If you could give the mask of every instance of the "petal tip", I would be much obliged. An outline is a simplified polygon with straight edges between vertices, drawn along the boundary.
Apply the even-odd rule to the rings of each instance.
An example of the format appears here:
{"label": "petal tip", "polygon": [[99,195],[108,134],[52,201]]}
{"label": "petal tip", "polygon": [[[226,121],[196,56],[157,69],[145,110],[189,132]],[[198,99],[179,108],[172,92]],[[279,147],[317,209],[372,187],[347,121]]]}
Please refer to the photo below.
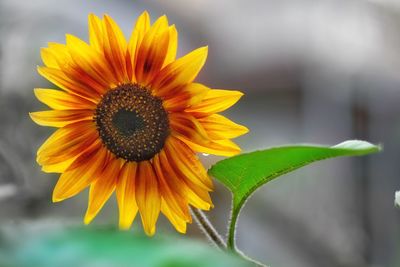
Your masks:
{"label": "petal tip", "polygon": [[199,52],[205,53],[207,55],[208,54],[209,46],[207,45],[205,46],[201,46],[203,47],[198,48]]}
{"label": "petal tip", "polygon": [[185,223],[185,227],[180,228],[176,228],[177,232],[181,234],[186,234],[187,230],[186,225]]}
{"label": "petal tip", "polygon": [[155,226],[151,228],[145,227],[144,228],[145,234],[150,237],[154,236],[154,235],[156,231],[156,227]]}
{"label": "petal tip", "polygon": [[52,198],[52,202],[55,203],[60,202],[64,200],[65,199],[58,195],[59,194],[55,191],[53,191]]}
{"label": "petal tip", "polygon": [[37,97],[37,93],[38,95],[43,89],[38,88],[34,88],[33,91],[35,96]]}
{"label": "petal tip", "polygon": [[241,135],[243,135],[249,133],[250,131],[248,127],[241,125],[242,131]]}
{"label": "petal tip", "polygon": [[130,229],[130,225],[129,227],[128,225],[123,223],[119,223],[119,229],[122,231],[127,231]]}
{"label": "petal tip", "polygon": [[94,218],[94,216],[92,214],[86,213],[83,222],[84,220],[84,224],[87,225],[91,223]]}
{"label": "petal tip", "polygon": [[123,231],[127,231],[131,228],[132,222],[125,221],[120,219],[119,224],[119,229]]}
{"label": "petal tip", "polygon": [[28,112],[29,116],[34,123],[35,121],[35,123],[40,125],[37,121],[37,119],[35,113],[37,112],[29,112],[29,114]]}

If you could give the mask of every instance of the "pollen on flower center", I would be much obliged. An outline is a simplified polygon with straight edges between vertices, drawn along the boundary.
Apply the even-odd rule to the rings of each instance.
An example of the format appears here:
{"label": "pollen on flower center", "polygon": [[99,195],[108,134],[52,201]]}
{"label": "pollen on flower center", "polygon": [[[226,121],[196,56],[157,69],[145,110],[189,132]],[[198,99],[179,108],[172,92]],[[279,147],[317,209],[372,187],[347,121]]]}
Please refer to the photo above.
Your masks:
{"label": "pollen on flower center", "polygon": [[130,161],[135,161],[137,162],[150,159],[162,149],[169,132],[169,123],[167,113],[163,107],[161,99],[152,95],[147,89],[136,84],[124,84],[109,90],[98,104],[95,112],[94,119],[101,139],[106,148],[120,158]]}

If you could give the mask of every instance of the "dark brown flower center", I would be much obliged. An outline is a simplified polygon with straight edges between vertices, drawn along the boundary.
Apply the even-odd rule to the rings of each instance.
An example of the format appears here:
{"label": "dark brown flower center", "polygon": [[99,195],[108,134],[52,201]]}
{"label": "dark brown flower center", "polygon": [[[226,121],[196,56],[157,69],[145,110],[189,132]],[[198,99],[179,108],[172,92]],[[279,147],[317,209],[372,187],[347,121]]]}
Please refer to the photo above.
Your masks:
{"label": "dark brown flower center", "polygon": [[162,99],[152,95],[147,89],[136,84],[124,84],[110,90],[104,95],[98,104],[95,112],[94,119],[101,139],[106,148],[120,158],[130,161],[135,161],[137,162],[150,159],[160,151],[163,147],[166,139],[169,134],[169,126],[168,115],[162,105]]}

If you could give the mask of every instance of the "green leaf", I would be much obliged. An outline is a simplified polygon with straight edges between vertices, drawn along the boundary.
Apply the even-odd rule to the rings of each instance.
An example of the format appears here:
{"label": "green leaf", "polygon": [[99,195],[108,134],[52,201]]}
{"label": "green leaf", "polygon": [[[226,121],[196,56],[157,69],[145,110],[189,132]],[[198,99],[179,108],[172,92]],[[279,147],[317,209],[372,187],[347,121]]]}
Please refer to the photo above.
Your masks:
{"label": "green leaf", "polygon": [[[347,141],[331,147],[311,145],[299,145],[278,147],[270,148],[265,150],[253,152],[232,157],[218,162],[209,169],[209,174],[217,179],[230,189],[233,194],[233,200],[232,223],[235,224],[240,210],[247,199],[255,190],[270,181],[280,176],[316,161],[342,156],[359,156],[377,152],[381,149],[379,147],[364,141],[354,140]],[[233,236],[231,241],[228,238],[228,246],[233,246]]]}
{"label": "green leaf", "polygon": [[300,145],[276,147],[235,156],[218,162],[209,169],[209,174],[217,179],[229,188],[232,192],[234,196],[234,207],[241,206],[251,193],[264,184],[280,176],[316,161],[342,156],[358,156],[378,152],[381,148],[364,141],[352,140],[354,141],[347,141],[331,147],[308,145]]}
{"label": "green leaf", "polygon": [[16,226],[11,229],[3,229],[0,233],[0,266],[13,267],[29,267],[33,266],[48,267],[92,266],[129,267],[184,267],[188,266],[199,267],[231,266],[240,267],[254,266],[235,255],[218,250],[209,245],[182,237],[161,235],[151,238],[130,232],[123,232],[113,229],[96,229],[89,227],[82,228],[75,227],[67,229],[52,229],[46,225],[38,232],[37,226],[21,227]]}

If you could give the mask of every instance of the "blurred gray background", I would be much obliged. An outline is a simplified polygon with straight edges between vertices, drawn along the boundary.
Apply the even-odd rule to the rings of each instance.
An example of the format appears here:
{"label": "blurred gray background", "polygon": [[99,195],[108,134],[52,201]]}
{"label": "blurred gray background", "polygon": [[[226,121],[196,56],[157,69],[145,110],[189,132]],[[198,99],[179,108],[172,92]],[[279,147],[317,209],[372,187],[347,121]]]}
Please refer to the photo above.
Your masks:
{"label": "blurred gray background", "polygon": [[[248,202],[241,215],[238,227],[238,245],[246,254],[274,267],[301,267],[400,266],[400,210],[393,208],[394,192],[400,185],[400,1],[396,0],[318,0],[262,0],[248,1],[216,0],[122,1],[34,0],[30,1],[0,0],[0,224],[20,223],[42,220],[58,224],[68,221],[80,224],[86,207],[87,193],[61,203],[51,204],[51,191],[57,179],[56,175],[42,173],[35,161],[36,149],[54,130],[36,125],[28,118],[28,112],[45,109],[33,96],[33,88],[52,86],[37,74],[36,66],[41,65],[40,48],[46,46],[48,41],[64,42],[64,33],[70,33],[87,40],[87,14],[92,12],[98,15],[109,13],[128,35],[137,16],[144,10],[148,10],[153,20],[160,15],[167,14],[171,23],[176,23],[179,33],[179,56],[200,46],[209,45],[209,59],[197,80],[215,88],[241,89],[246,96],[226,114],[233,120],[248,126],[252,132],[236,140],[247,151],[291,143],[335,144],[348,139],[364,139],[385,145],[383,154],[360,158],[335,159],[310,166],[274,181],[261,189]],[[207,214],[219,230],[225,233],[231,194],[217,182],[216,191],[212,195],[216,208]],[[117,216],[115,200],[111,200],[93,224],[117,224]],[[158,232],[174,232],[165,219],[158,223]],[[204,238],[194,224],[189,226],[189,235]],[[208,167],[220,158],[212,156],[201,156]],[[134,228],[141,227],[137,219]]]}

